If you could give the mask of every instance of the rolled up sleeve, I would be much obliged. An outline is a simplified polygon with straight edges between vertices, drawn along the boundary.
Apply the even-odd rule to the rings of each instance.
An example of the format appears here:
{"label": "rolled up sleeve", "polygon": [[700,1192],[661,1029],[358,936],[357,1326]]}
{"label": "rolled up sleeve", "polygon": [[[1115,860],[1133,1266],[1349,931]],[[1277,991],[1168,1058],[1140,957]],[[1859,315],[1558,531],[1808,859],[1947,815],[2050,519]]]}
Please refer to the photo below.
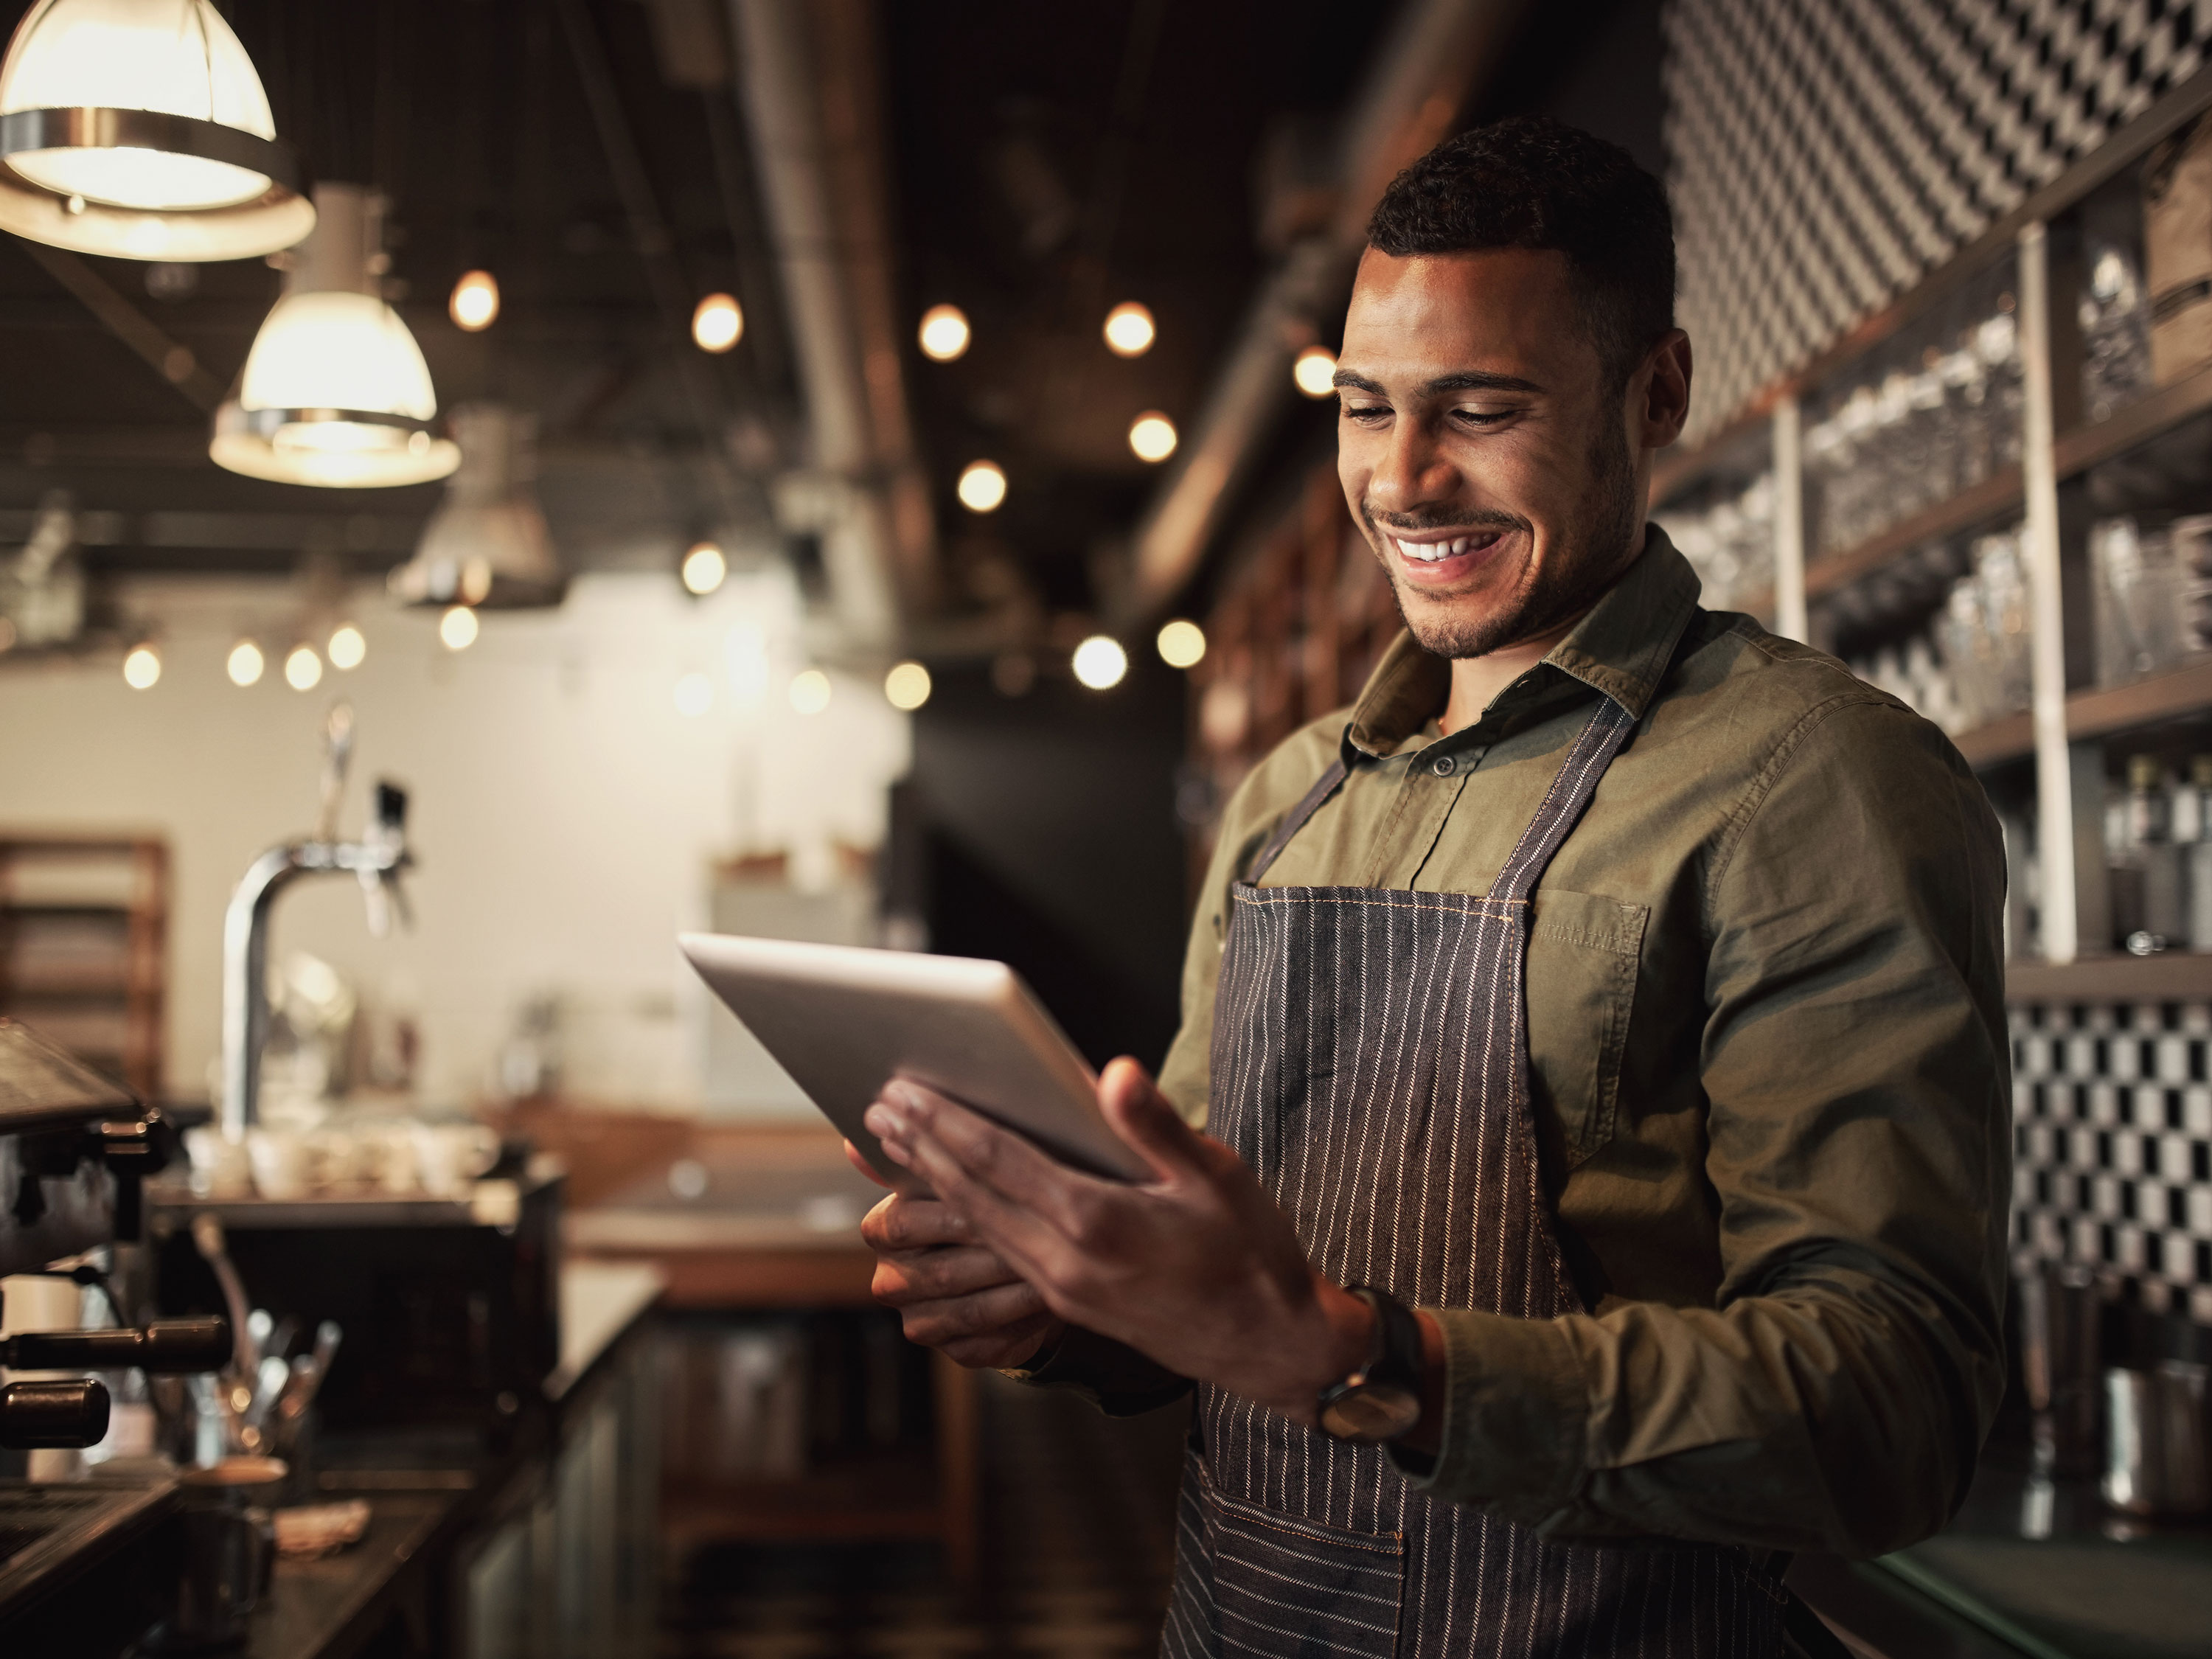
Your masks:
{"label": "rolled up sleeve", "polygon": [[1934,727],[1893,704],[1847,695],[1809,711],[1784,738],[1714,848],[1705,878],[1707,1010],[1698,1061],[1709,1110],[1705,1169],[1717,1221],[1723,1280],[1710,1307],[1629,1301],[1544,1322],[1442,1310],[1448,1377],[1442,1449],[1432,1465],[1401,1459],[1416,1485],[1558,1536],[1647,1534],[1868,1556],[1938,1530],[1961,1500],[2000,1394],[2010,1085],[2002,1006],[2002,850],[1994,818],[1972,775]]}

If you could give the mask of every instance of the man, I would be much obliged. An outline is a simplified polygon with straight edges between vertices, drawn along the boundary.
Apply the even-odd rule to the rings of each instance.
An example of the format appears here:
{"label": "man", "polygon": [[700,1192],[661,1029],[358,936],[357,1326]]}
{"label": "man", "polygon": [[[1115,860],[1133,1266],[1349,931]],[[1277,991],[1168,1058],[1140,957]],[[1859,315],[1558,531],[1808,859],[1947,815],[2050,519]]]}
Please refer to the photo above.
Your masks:
{"label": "man", "polygon": [[1374,215],[1340,356],[1340,471],[1352,512],[1394,585],[1407,624],[1353,707],[1296,733],[1254,772],[1229,805],[1191,939],[1182,1030],[1157,1085],[1126,1059],[1101,1079],[1101,1108],[1158,1177],[1127,1186],[1085,1177],[942,1097],[895,1082],[871,1109],[870,1127],[937,1198],[886,1200],[868,1218],[878,1291],[916,1340],[1130,1411],[1197,1392],[1167,1654],[1774,1653],[1788,1551],[1885,1552],[1936,1530],[1960,1500],[1999,1394],[2008,1084],[2002,1006],[2001,842],[1976,780],[1938,730],[1821,654],[1698,604],[1698,580],[1644,514],[1652,458],[1681,431],[1692,376],[1690,343],[1672,324],[1673,234],[1661,186],[1616,149],[1557,124],[1518,120],[1452,139],[1397,179]]}

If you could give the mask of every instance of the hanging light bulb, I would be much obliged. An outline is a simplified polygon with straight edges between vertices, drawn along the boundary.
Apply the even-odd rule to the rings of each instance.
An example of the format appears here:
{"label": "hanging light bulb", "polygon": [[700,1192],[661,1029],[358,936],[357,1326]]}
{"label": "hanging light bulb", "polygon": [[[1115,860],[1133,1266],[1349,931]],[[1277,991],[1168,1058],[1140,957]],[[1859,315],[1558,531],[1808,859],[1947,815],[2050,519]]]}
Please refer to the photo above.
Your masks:
{"label": "hanging light bulb", "polygon": [[323,676],[323,662],[312,646],[302,643],[294,647],[285,659],[283,668],[286,682],[296,690],[304,691],[311,690],[319,683]]}
{"label": "hanging light bulb", "polygon": [[1171,455],[1177,446],[1178,435],[1173,422],[1165,415],[1155,410],[1144,412],[1133,421],[1128,434],[1128,442],[1133,452],[1140,459],[1149,463],[1158,463]]}
{"label": "hanging light bulb", "polygon": [[356,184],[316,185],[317,224],[314,235],[296,252],[283,295],[260,326],[242,372],[238,395],[218,409],[210,455],[217,464],[238,473],[277,482],[342,488],[397,486],[432,481],[454,471],[461,455],[453,441],[434,434],[436,394],[422,352],[402,319],[381,297],[383,198]]}
{"label": "hanging light bulb", "polygon": [[326,655],[331,665],[338,670],[349,672],[359,666],[365,660],[366,650],[365,635],[357,625],[347,622],[334,629],[326,643]]}
{"label": "hanging light bulb", "polygon": [[1071,665],[1077,679],[1087,688],[1097,690],[1107,690],[1120,684],[1127,673],[1128,665],[1126,652],[1117,641],[1107,635],[1093,635],[1081,641],[1073,653]]}
{"label": "hanging light bulb", "polygon": [[727,560],[721,549],[713,542],[702,541],[690,547],[684,556],[680,567],[680,579],[684,588],[693,595],[703,597],[718,590],[727,575]]}
{"label": "hanging light bulb", "polygon": [[933,689],[932,678],[926,666],[917,661],[905,661],[896,665],[887,672],[884,685],[885,697],[893,708],[903,712],[917,710],[927,702]]}
{"label": "hanging light bulb", "polygon": [[565,595],[567,580],[553,546],[535,491],[535,418],[497,404],[471,403],[454,408],[449,421],[460,458],[443,501],[428,522],[412,557],[388,577],[387,590],[403,604],[514,609],[556,606]]}
{"label": "hanging light bulb", "polygon": [[258,645],[250,638],[240,640],[234,645],[226,659],[227,676],[234,685],[243,688],[253,685],[261,678],[265,666],[265,658]]}
{"label": "hanging light bulb", "polygon": [[969,511],[980,514],[993,512],[1003,503],[1007,493],[1007,480],[1002,469],[991,460],[978,460],[967,465],[959,476],[957,485],[957,498]]}
{"label": "hanging light bulb", "polygon": [[478,635],[480,626],[475,610],[464,605],[449,607],[440,618],[439,638],[449,651],[456,652],[465,650],[475,641]]}
{"label": "hanging light bulb", "polygon": [[929,308],[922,316],[919,331],[919,343],[925,356],[936,362],[951,362],[963,355],[971,341],[969,320],[958,307],[949,304],[939,304]]}
{"label": "hanging light bulb", "polygon": [[298,244],[315,226],[316,210],[300,193],[301,174],[293,152],[277,142],[268,100],[249,56],[210,0],[51,0],[31,7],[15,30],[0,74],[0,228],[78,252],[170,263],[257,257]]}
{"label": "hanging light bulb", "polygon": [[161,678],[162,665],[158,652],[150,642],[141,642],[131,648],[123,659],[122,672],[126,684],[134,690],[143,690],[150,689]]}
{"label": "hanging light bulb", "polygon": [[489,328],[497,319],[501,298],[496,279],[489,270],[471,270],[457,280],[449,301],[449,313],[455,325],[465,331],[477,332]]}
{"label": "hanging light bulb", "polygon": [[1294,361],[1292,371],[1294,382],[1300,392],[1310,398],[1320,399],[1330,397],[1334,392],[1334,377],[1337,364],[1336,356],[1322,345],[1312,344],[1301,350]]}
{"label": "hanging light bulb", "polygon": [[1199,624],[1187,619],[1173,619],[1163,625],[1156,636],[1156,647],[1162,659],[1170,666],[1181,669],[1193,667],[1204,658],[1207,647],[1206,636]]}
{"label": "hanging light bulb", "polygon": [[1139,301],[1126,301],[1115,306],[1108,314],[1103,325],[1103,337],[1111,351],[1124,358],[1134,358],[1148,350],[1156,338],[1156,324],[1152,312]]}
{"label": "hanging light bulb", "polygon": [[736,299],[726,293],[714,293],[703,297],[696,307],[692,325],[693,338],[701,349],[717,354],[726,352],[738,344],[744,330],[743,313]]}

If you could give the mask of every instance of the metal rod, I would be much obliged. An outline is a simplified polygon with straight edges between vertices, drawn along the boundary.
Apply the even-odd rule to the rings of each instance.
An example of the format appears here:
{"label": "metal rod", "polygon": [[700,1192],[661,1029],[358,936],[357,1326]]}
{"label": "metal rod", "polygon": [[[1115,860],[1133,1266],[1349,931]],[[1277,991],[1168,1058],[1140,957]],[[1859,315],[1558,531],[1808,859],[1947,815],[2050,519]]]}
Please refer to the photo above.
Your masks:
{"label": "metal rod", "polygon": [[1773,533],[1775,632],[1802,642],[1810,640],[1805,568],[1805,526],[1801,408],[1796,396],[1790,396],[1778,402],[1772,415],[1773,483],[1775,495]]}
{"label": "metal rod", "polygon": [[2039,220],[2024,226],[2019,234],[2020,342],[2023,378],[2022,459],[2026,508],[2024,542],[2029,575],[2032,708],[2037,780],[2044,955],[2053,963],[2071,963],[2080,951],[2074,808],[2065,706],[2066,686],[2049,298],[2049,271],[2045,227]]}
{"label": "metal rod", "polygon": [[[211,411],[222,402],[226,387],[199,364],[192,350],[161,330],[75,253],[24,238],[16,238],[16,244],[75,296],[112,333],[202,411]],[[204,441],[198,452],[204,454]]]}

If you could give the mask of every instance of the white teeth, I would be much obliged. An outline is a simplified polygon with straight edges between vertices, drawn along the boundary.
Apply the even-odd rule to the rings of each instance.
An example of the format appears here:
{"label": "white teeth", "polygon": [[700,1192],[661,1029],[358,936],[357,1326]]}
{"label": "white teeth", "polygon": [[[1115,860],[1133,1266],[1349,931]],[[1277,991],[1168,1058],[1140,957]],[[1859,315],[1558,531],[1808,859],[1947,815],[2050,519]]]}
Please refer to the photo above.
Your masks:
{"label": "white teeth", "polygon": [[1464,554],[1468,550],[1471,538],[1460,537],[1448,543],[1428,544],[1409,543],[1401,539],[1393,538],[1402,555],[1407,558],[1426,562],[1439,562],[1446,558]]}

